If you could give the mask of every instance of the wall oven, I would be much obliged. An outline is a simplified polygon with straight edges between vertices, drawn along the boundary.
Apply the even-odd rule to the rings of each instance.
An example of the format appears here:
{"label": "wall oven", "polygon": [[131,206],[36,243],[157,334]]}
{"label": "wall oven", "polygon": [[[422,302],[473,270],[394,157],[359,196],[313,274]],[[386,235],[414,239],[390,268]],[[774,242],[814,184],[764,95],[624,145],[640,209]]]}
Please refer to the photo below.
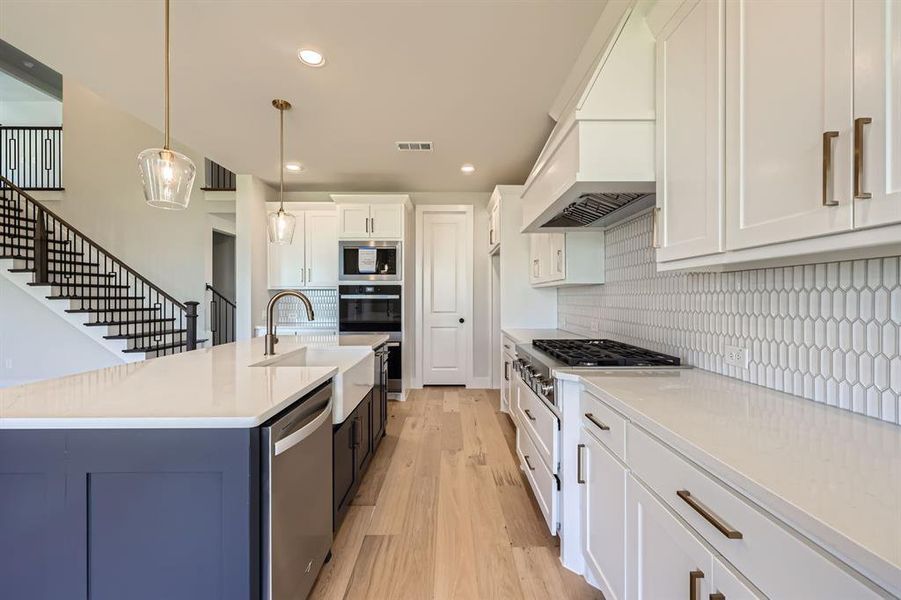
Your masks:
{"label": "wall oven", "polygon": [[387,383],[388,391],[393,393],[402,391],[402,285],[339,285],[339,333],[385,333],[389,335],[388,349],[388,379]]}
{"label": "wall oven", "polygon": [[339,280],[343,282],[366,281],[402,281],[402,243],[398,241],[340,241],[339,246]]}

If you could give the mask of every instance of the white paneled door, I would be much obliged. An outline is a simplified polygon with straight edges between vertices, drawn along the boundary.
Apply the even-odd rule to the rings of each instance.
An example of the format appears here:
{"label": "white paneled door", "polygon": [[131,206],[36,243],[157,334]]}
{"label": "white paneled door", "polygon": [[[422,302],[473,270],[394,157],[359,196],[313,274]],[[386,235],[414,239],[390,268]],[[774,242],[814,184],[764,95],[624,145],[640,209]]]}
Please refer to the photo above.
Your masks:
{"label": "white paneled door", "polygon": [[769,1],[733,0],[725,3],[726,171],[726,246],[733,250],[847,231],[852,228],[851,171],[852,158],[853,34],[853,4],[851,0],[791,0]]}
{"label": "white paneled door", "polygon": [[422,320],[421,376],[423,384],[467,384],[472,352],[471,338],[472,285],[472,207],[422,207],[417,235],[417,245],[420,251],[417,258],[421,263],[421,302]]}

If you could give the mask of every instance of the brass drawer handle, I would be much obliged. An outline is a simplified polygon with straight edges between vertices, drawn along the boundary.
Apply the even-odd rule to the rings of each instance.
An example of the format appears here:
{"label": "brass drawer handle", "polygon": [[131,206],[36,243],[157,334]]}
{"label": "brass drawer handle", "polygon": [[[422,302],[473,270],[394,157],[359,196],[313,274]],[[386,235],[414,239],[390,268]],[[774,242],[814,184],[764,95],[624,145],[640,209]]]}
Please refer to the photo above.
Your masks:
{"label": "brass drawer handle", "polygon": [[592,413],[585,413],[585,417],[597,427],[603,431],[609,431],[610,427],[597,419]]}
{"label": "brass drawer handle", "polygon": [[864,168],[863,126],[872,123],[872,119],[868,117],[861,117],[854,120],[854,170],[853,174],[854,186],[854,197],[858,199],[870,199],[873,195],[863,191],[862,175]]}
{"label": "brass drawer handle", "polygon": [[822,151],[823,153],[823,173],[822,202],[823,206],[836,206],[840,203],[832,198],[829,192],[829,185],[832,179],[832,140],[840,135],[838,131],[827,131],[823,133]]}
{"label": "brass drawer handle", "polygon": [[528,418],[532,421],[536,421],[536,420],[531,413],[529,409],[523,409],[523,411]]}
{"label": "brass drawer handle", "polygon": [[733,529],[705,505],[693,497],[688,490],[678,490],[677,495],[728,539],[742,539],[743,535],[740,531]]}
{"label": "brass drawer handle", "polygon": [[585,478],[583,474],[583,458],[582,456],[585,445],[583,444],[577,444],[577,484],[585,484],[586,482]]}
{"label": "brass drawer handle", "polygon": [[689,596],[690,600],[699,600],[698,586],[698,582],[705,577],[703,571],[699,570],[694,570],[689,573],[690,579],[690,585]]}
{"label": "brass drawer handle", "polygon": [[535,469],[531,464],[530,460],[528,459],[531,458],[527,455],[524,455],[523,457],[530,471],[534,471]]}

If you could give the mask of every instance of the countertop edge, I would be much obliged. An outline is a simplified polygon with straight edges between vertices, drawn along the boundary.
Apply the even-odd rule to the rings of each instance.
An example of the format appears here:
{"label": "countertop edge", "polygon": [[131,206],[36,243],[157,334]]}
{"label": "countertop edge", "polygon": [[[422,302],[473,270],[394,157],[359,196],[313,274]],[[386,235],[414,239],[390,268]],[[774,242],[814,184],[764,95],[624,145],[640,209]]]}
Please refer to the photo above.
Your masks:
{"label": "countertop edge", "polygon": [[[759,506],[778,520],[815,544],[829,549],[831,553],[878,585],[885,585],[879,582],[896,582],[901,565],[895,565],[880,555],[848,537],[804,510],[689,442],[684,438],[577,373],[560,370],[554,376],[569,381],[578,381],[587,390],[598,395],[631,421],[698,466]],[[900,582],[894,584],[901,586]]]}
{"label": "countertop edge", "polygon": [[101,429],[251,429],[259,426],[320,385],[333,378],[340,370],[336,367],[320,367],[324,369],[323,375],[312,380],[302,388],[283,400],[269,407],[261,413],[251,417],[126,417],[82,417],[64,418],[48,417],[29,418],[0,417],[0,431],[9,430],[70,429],[74,430]]}

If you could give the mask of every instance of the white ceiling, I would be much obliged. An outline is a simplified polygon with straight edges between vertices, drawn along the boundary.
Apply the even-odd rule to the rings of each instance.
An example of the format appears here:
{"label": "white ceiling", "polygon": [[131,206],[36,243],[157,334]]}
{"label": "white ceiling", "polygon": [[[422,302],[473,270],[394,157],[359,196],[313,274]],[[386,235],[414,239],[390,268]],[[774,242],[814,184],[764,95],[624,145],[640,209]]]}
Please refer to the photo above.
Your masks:
{"label": "white ceiling", "polygon": [[[173,137],[234,170],[277,182],[277,111],[269,104],[273,97],[287,98],[296,108],[286,115],[287,159],[304,162],[306,173],[285,176],[291,190],[441,191],[486,191],[498,183],[522,183],[553,124],[547,113],[605,4],[605,0],[505,0],[322,2],[172,0],[172,65]],[[151,124],[162,126],[162,2],[141,0],[0,0],[0,37]],[[313,46],[325,52],[328,66],[316,70],[302,66],[295,56],[300,46]],[[433,153],[398,153],[395,140],[433,141]],[[476,173],[465,177],[458,168],[466,161],[476,165]]]}

